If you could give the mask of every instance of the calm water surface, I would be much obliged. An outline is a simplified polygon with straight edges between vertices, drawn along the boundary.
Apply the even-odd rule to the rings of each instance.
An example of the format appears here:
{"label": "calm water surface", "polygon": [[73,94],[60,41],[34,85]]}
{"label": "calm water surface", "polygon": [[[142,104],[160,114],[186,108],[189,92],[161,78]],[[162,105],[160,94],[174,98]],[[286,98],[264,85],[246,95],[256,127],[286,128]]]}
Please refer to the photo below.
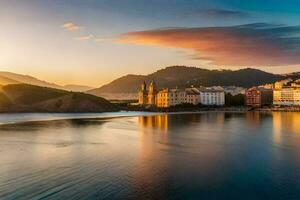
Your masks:
{"label": "calm water surface", "polygon": [[107,119],[80,119],[32,122],[13,124],[4,124],[0,126],[0,200],[37,199],[53,199],[57,200],[74,199],[249,199],[300,199],[300,113],[272,113],[266,114],[250,112],[248,113],[216,113],[182,114],[147,116],[135,116]]}

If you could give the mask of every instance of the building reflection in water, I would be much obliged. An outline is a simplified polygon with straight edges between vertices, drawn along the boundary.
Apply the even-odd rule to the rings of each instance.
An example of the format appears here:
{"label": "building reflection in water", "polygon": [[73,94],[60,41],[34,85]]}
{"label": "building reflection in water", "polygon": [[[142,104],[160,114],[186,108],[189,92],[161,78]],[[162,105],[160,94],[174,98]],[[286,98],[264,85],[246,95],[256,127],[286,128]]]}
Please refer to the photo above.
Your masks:
{"label": "building reflection in water", "polygon": [[167,115],[158,115],[156,116],[142,116],[138,117],[138,121],[141,128],[159,129],[164,131],[167,132],[169,125],[169,116]]}
{"label": "building reflection in water", "polygon": [[170,129],[174,129],[190,124],[198,124],[198,126],[201,122],[204,123],[213,123],[222,124],[225,122],[225,118],[231,118],[232,116],[225,115],[225,113],[213,113],[209,114],[205,113],[207,114],[188,114],[178,115],[174,114],[174,115],[167,114],[151,116],[140,116],[138,119],[139,127],[147,131],[159,130],[164,132],[165,133],[169,131]]}
{"label": "building reflection in water", "polygon": [[[216,169],[220,167],[219,162],[224,156],[224,146],[218,144],[216,137],[223,128],[225,121],[225,113],[214,113],[208,114],[203,114],[168,115],[144,116],[138,117],[138,121],[140,129],[140,144],[138,152],[137,166],[132,176],[134,181],[133,186],[134,193],[131,199],[152,199],[153,195],[159,199],[165,199],[169,194],[171,182],[176,177],[181,180],[186,179],[186,176],[190,176],[192,171],[201,177],[209,176],[215,173]],[[177,163],[178,159],[186,156],[187,163]],[[216,179],[221,178],[219,175]]]}
{"label": "building reflection in water", "polygon": [[246,118],[247,122],[254,126],[260,126],[262,118],[261,113],[259,112],[247,112],[246,114]]}
{"label": "building reflection in water", "polygon": [[290,135],[290,137],[298,137],[298,134],[300,134],[300,113],[294,112],[274,112],[273,115],[273,136],[274,142],[279,143],[284,142],[282,141],[283,137],[287,137],[286,130],[294,135]]}
{"label": "building reflection in water", "polygon": [[[134,181],[132,186],[133,188],[133,192],[130,197],[130,199],[138,199],[142,198],[147,199],[152,199],[152,195],[158,196],[163,199],[163,197],[166,195],[162,193],[164,186],[162,182],[164,174],[164,170],[168,165],[168,156],[160,152],[159,145],[160,142],[167,142],[168,138],[167,134],[169,126],[169,120],[168,115],[159,115],[155,116],[142,116],[138,117],[138,122],[139,126],[140,136],[139,142],[140,142],[137,158],[137,166],[132,176]],[[162,188],[156,187],[160,185],[160,183]]]}

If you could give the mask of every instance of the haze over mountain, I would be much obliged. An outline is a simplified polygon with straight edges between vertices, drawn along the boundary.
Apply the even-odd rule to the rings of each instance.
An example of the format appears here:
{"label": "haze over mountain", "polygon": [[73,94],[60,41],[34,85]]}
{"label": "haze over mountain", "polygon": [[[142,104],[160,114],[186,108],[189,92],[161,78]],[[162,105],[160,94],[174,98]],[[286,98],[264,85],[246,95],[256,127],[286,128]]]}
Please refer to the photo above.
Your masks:
{"label": "haze over mountain", "polygon": [[132,75],[132,74],[121,77],[99,88],[88,91],[88,93],[99,96],[102,96],[106,98],[113,98],[119,95],[127,95],[129,98],[137,92],[141,84],[145,81],[148,83],[152,80],[155,80],[158,84],[158,88],[173,88],[177,87],[179,88],[190,87],[191,85],[198,86],[200,85],[205,86],[231,86],[250,87],[275,82],[275,81],[284,79],[290,75],[282,75],[274,74],[266,72],[256,69],[249,68],[237,70],[211,70],[194,67],[178,66],[172,66],[157,71],[148,75]]}
{"label": "haze over mountain", "polygon": [[27,84],[39,86],[66,90],[70,91],[81,92],[87,91],[92,89],[92,87],[80,85],[68,85],[62,86],[54,83],[50,83],[28,75],[24,75],[10,72],[2,72],[4,71],[0,72],[0,83],[1,85],[14,84],[22,83]]}
{"label": "haze over mountain", "polygon": [[26,84],[12,84],[4,86],[0,86],[0,112],[96,112],[117,111],[118,108],[105,99],[91,95],[83,93],[74,92],[70,92],[63,90],[30,85]]}
{"label": "haze over mountain", "polygon": [[83,92],[94,89],[93,87],[81,85],[69,84],[68,85],[64,85],[63,88],[64,89],[69,91],[82,92]]}

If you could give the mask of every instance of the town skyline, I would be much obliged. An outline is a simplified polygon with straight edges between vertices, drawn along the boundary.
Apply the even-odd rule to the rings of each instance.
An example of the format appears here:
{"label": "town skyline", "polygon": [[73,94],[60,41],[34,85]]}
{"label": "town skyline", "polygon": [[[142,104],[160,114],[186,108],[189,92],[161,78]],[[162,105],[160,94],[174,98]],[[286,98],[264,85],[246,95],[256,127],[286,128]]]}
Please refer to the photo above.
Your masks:
{"label": "town skyline", "polygon": [[300,62],[299,25],[296,19],[300,18],[299,9],[299,2],[292,0],[285,2],[275,0],[263,2],[257,0],[240,2],[232,0],[194,1],[159,1],[155,0],[151,2],[130,0],[122,1],[84,1],[80,0],[70,1],[51,1],[47,0],[38,2],[30,0],[21,1],[14,0],[10,1],[0,1],[0,21],[2,25],[0,37],[0,70],[29,75],[61,85],[70,84],[79,84],[99,87],[127,74],[139,74],[146,75],[168,66],[180,65],[191,66],[208,69],[238,69],[250,67],[277,74],[281,74],[300,71]]}

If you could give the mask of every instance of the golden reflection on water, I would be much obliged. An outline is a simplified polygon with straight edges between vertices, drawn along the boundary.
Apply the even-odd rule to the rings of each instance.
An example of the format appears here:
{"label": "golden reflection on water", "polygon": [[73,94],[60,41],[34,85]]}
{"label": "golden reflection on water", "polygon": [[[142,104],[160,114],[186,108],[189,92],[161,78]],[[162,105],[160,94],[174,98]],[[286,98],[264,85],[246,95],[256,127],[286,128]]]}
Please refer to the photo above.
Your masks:
{"label": "golden reflection on water", "polygon": [[165,114],[166,115],[149,116],[142,116],[138,117],[138,120],[140,127],[144,129],[145,128],[157,129],[157,128],[164,131],[167,131],[169,127],[169,115]]}
{"label": "golden reflection on water", "polygon": [[284,128],[292,132],[300,134],[300,113],[294,112],[285,112],[287,113],[274,112],[273,115],[273,127],[275,132],[282,132]]}
{"label": "golden reflection on water", "polygon": [[297,143],[298,141],[298,135],[300,135],[300,113],[294,112],[284,112],[286,113],[280,112],[274,112],[273,115],[273,139],[275,143],[280,143],[284,142],[282,141],[284,136],[289,136],[289,134],[287,134],[287,131],[292,133],[292,135],[290,135],[293,141],[291,142],[293,143]]}

